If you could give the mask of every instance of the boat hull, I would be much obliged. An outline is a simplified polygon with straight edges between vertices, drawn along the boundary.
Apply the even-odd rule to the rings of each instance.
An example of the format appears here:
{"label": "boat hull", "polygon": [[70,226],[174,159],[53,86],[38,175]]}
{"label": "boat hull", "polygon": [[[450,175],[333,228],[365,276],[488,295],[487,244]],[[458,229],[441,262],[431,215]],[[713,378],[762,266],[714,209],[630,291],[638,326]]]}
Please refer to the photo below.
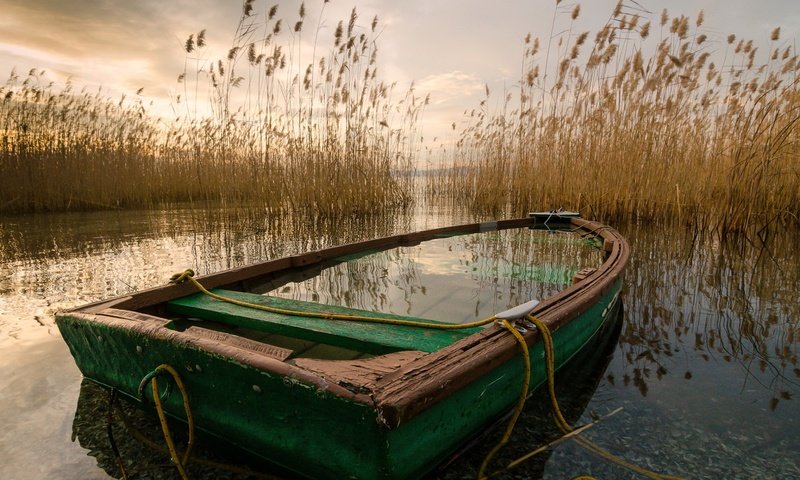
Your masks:
{"label": "boat hull", "polygon": [[[277,466],[283,471],[310,478],[361,478],[365,479],[418,478],[452,455],[462,444],[506,413],[518,397],[522,381],[523,369],[521,355],[513,358],[409,420],[393,428],[386,426],[376,405],[337,395],[320,385],[254,367],[208,351],[202,344],[178,343],[171,337],[130,328],[128,319],[98,318],[79,314],[60,316],[58,325],[84,377],[104,386],[115,388],[131,401],[140,402],[137,390],[142,379],[158,365],[166,363],[178,369],[189,393],[192,412],[198,426],[205,434],[221,439]],[[553,336],[557,368],[561,366],[581,350],[613,316],[618,303],[621,282],[617,281],[591,308],[556,331]],[[538,341],[530,346],[532,368],[531,385],[534,389],[546,380],[543,345]],[[166,410],[173,418],[185,421],[181,394],[168,385],[162,399]]]}

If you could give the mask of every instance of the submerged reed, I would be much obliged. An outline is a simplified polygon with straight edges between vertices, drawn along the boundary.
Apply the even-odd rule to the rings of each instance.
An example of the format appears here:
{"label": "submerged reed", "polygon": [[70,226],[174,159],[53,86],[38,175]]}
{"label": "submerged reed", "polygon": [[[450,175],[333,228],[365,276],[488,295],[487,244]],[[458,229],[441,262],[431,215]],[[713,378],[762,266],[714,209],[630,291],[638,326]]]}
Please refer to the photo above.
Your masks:
{"label": "submerged reed", "polygon": [[245,0],[230,50],[224,58],[209,62],[205,30],[189,36],[184,45],[186,57],[173,107],[177,117],[165,123],[149,115],[142,97],[113,99],[102,92],[74,91],[70,84],[60,89],[47,81],[43,72],[35,68],[23,79],[13,72],[5,85],[0,88],[0,211],[34,211],[151,206],[171,202],[255,203],[268,210],[294,209],[322,214],[344,214],[410,206],[413,201],[414,148],[410,141],[425,102],[415,97],[411,88],[397,100],[394,88],[377,77],[377,16],[366,26],[360,25],[355,8],[347,21],[340,22],[328,46],[317,45],[318,25],[312,46],[304,43],[306,8],[302,4],[294,23],[277,18],[278,6],[267,6],[259,13],[253,0]]}
{"label": "submerged reed", "polygon": [[791,42],[780,42],[779,28],[771,33],[769,60],[759,65],[753,41],[738,40],[732,35],[714,43],[704,31],[702,11],[693,22],[686,16],[670,17],[665,9],[654,26],[636,3],[619,3],[605,26],[594,35],[595,45],[585,45],[590,33],[578,30],[579,8],[570,9],[564,32],[550,38],[545,52],[541,52],[539,39],[526,38],[518,95],[507,94],[498,113],[489,112],[489,92],[479,108],[472,111],[444,171],[428,177],[428,197],[448,199],[481,211],[522,213],[531,208],[570,208],[595,218],[685,222],[720,234],[753,229],[764,235],[767,227],[778,222],[800,224],[800,85],[797,78],[800,62]]}

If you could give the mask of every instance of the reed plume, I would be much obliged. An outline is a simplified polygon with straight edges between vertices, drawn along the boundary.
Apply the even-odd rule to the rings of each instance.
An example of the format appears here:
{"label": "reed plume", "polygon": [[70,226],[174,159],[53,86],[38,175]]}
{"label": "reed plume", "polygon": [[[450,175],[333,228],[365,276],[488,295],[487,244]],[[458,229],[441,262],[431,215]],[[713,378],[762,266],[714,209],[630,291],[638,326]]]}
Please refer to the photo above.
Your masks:
{"label": "reed plume", "polygon": [[112,99],[101,92],[75,91],[71,84],[60,88],[47,81],[45,73],[35,69],[23,78],[14,71],[0,92],[0,129],[3,133],[0,156],[0,211],[32,211],[148,207],[167,203],[244,204],[272,211],[294,210],[316,214],[337,215],[406,208],[413,204],[416,126],[425,103],[410,90],[398,96],[394,86],[378,78],[377,17],[366,27],[357,26],[358,13],[352,9],[345,33],[342,21],[330,41],[309,47],[300,41],[309,11],[302,3],[291,31],[286,33],[276,5],[266,6],[260,15],[254,0],[245,0],[227,55],[217,60],[208,59],[206,29],[189,36],[183,44],[185,59],[174,100],[175,117],[165,122],[150,116],[142,97]]}
{"label": "reed plume", "polygon": [[[757,49],[750,40],[740,40],[731,55],[717,39],[710,48],[708,34],[697,30],[705,20],[701,12],[692,26],[687,16],[670,17],[666,10],[661,13],[662,33],[654,38],[648,22],[641,25],[624,14],[639,7],[620,3],[606,24],[597,34],[590,52],[579,52],[585,34],[573,34],[574,12],[557,41],[564,43],[556,60],[557,76],[549,78],[538,73],[548,67],[526,41],[518,95],[506,97],[499,112],[476,109],[462,132],[442,174],[431,174],[427,184],[429,198],[469,205],[476,211],[518,215],[532,208],[570,208],[607,221],[644,220],[693,225],[723,235],[744,230],[764,233],[771,224],[800,224],[800,94],[797,54],[789,43],[777,46],[785,52],[760,65],[755,62]],[[777,27],[771,35],[772,43],[780,39]],[[729,35],[726,45],[734,45],[736,35]]]}

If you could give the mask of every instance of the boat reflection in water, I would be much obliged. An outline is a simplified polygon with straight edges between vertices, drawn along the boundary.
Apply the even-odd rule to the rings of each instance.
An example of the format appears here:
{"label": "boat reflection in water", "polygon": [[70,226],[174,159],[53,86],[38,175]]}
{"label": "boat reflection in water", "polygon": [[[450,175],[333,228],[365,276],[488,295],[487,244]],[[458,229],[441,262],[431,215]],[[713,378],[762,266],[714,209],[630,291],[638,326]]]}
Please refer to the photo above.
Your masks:
{"label": "boat reflection in water", "polygon": [[[94,457],[99,468],[113,478],[124,478],[117,461],[121,461],[129,479],[176,479],[180,478],[170,459],[159,422],[154,411],[147,412],[128,402],[115,400],[113,414],[109,420],[110,400],[111,394],[109,390],[83,378],[72,427],[73,441],[77,441],[90,457]],[[192,479],[229,479],[270,478],[271,475],[248,473],[262,471],[267,468],[255,458],[232,448],[228,444],[204,438],[192,449],[192,459],[189,464],[189,472]],[[171,432],[181,455],[188,441],[185,425],[170,422]],[[119,453],[119,459],[114,451],[115,447]]]}

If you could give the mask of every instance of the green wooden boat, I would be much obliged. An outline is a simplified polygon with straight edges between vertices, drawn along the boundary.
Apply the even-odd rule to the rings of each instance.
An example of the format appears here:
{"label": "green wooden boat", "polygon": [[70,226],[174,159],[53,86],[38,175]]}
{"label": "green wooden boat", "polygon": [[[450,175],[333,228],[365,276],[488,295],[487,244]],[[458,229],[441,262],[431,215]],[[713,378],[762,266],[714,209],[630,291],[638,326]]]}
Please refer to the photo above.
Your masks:
{"label": "green wooden boat", "polygon": [[[280,472],[311,478],[418,478],[435,468],[511,409],[519,395],[523,367],[519,346],[511,333],[498,324],[455,330],[435,330],[414,326],[380,324],[300,316],[307,311],[433,324],[437,322],[252,293],[301,271],[317,270],[367,252],[375,252],[447,236],[520,228],[569,229],[596,239],[605,259],[599,267],[580,271],[571,285],[536,304],[504,312],[508,318],[530,311],[553,332],[556,368],[564,364],[586,346],[614,316],[630,248],[620,234],[609,227],[568,214],[548,212],[519,219],[454,226],[360,242],[197,277],[198,282],[219,296],[247,303],[241,306],[200,293],[192,282],[175,283],[59,313],[55,321],[85,378],[116,390],[133,402],[140,402],[140,385],[160,364],[169,364],[178,372],[189,396],[195,425],[204,434],[219,438],[275,465]],[[537,329],[520,327],[532,356],[531,386],[545,382],[542,340]],[[181,392],[164,378],[161,399],[165,412],[174,419],[187,421]],[[309,358],[301,354],[311,344],[363,353],[354,359]],[[289,314],[253,309],[250,303],[288,310]]]}

